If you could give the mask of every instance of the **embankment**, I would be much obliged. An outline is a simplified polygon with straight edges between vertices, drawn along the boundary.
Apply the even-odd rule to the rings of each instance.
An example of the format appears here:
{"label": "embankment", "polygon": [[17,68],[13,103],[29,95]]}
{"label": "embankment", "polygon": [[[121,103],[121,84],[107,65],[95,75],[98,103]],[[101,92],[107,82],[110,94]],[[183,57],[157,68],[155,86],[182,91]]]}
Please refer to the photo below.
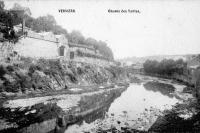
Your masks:
{"label": "embankment", "polygon": [[[114,99],[120,96],[123,91],[128,87],[124,86],[115,86],[114,88],[106,89],[101,89],[98,91],[80,94],[69,94],[49,96],[34,98],[28,98],[22,99],[10,100],[4,103],[2,108],[0,110],[1,111],[0,116],[2,118],[0,122],[2,126],[0,128],[1,132],[8,132],[33,133],[38,132],[36,133],[55,132],[64,132],[68,125],[73,124],[77,122],[81,122],[82,120],[91,121],[96,118],[91,117],[98,117],[98,115],[90,115],[93,114],[105,115],[105,110],[107,110]],[[25,103],[22,101],[26,101]]]}
{"label": "embankment", "polygon": [[20,61],[12,63],[2,63],[0,66],[0,92],[2,97],[9,96],[13,96],[25,94],[25,95],[30,94],[37,93],[54,92],[60,90],[67,90],[72,87],[77,86],[98,86],[120,82],[124,82],[128,81],[126,71],[122,68],[114,66],[103,67],[95,65],[84,63],[74,62],[68,61],[62,62],[58,59],[54,59],[49,60],[45,59],[39,59],[25,58],[21,57]]}
{"label": "embankment", "polygon": [[0,66],[0,132],[14,132],[31,133],[60,132],[64,132],[64,131],[68,125],[81,121],[91,114],[97,114],[103,110],[108,109],[113,100],[119,96],[126,89],[128,85],[127,83],[128,79],[126,71],[120,67],[109,65],[111,66],[104,67],[92,64],[83,63],[79,62],[65,61],[58,59],[37,59],[20,57],[20,60],[7,62],[2,62]]}

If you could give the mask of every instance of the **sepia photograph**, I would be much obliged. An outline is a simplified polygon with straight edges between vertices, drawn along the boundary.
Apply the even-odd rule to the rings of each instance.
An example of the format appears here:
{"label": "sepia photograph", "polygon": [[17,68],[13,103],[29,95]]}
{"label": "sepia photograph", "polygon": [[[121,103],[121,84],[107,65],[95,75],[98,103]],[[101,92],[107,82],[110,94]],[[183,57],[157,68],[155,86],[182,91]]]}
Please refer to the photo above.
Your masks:
{"label": "sepia photograph", "polygon": [[200,1],[195,0],[77,0],[0,0],[0,133],[200,133],[200,14]]}

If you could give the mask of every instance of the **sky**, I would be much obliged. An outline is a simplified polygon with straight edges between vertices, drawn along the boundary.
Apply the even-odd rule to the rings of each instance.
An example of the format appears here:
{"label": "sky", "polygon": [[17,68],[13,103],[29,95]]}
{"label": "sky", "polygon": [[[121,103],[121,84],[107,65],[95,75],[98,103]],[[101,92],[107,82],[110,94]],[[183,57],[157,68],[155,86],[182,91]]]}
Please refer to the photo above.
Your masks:
{"label": "sky", "polygon": [[[18,3],[23,6],[29,7],[32,13],[32,17],[36,17],[50,14],[54,16],[58,24],[65,28],[69,33],[73,30],[78,30],[86,37],[91,37],[97,40],[105,41],[112,50],[114,54],[115,59],[119,59],[127,57],[137,56],[138,57],[156,55],[169,55],[192,54],[200,53],[200,5],[200,1],[196,0],[149,0],[136,0],[132,1],[128,0],[99,0],[101,1],[93,0],[44,0],[5,0],[5,7],[8,9],[12,7],[14,3]],[[141,13],[109,13],[108,9],[115,10],[139,10]],[[58,9],[75,9],[75,13],[60,13]]]}

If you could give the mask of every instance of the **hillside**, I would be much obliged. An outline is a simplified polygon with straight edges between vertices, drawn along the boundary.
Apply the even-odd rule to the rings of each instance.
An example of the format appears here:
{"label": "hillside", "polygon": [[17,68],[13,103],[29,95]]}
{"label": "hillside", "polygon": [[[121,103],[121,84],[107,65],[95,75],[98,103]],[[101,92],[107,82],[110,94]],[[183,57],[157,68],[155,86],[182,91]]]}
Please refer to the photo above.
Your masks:
{"label": "hillside", "polygon": [[73,62],[69,61],[65,62],[61,62],[55,59],[37,59],[39,60],[28,58],[21,58],[20,62],[14,63],[5,63],[0,65],[0,91],[2,96],[9,95],[21,94],[38,93],[50,92],[60,90],[66,90],[73,86],[77,85],[82,86],[108,85],[112,83],[121,82],[126,80],[127,76],[125,70],[119,67],[112,66],[106,67],[102,67],[95,65],[84,63]]}

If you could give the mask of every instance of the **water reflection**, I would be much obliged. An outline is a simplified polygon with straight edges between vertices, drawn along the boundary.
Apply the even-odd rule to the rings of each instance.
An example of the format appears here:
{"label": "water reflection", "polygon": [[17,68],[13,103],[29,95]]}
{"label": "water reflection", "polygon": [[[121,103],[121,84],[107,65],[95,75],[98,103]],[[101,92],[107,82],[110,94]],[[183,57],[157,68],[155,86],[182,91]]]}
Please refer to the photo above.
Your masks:
{"label": "water reflection", "polygon": [[[174,97],[170,97],[158,91],[149,91],[144,88],[143,83],[141,84],[131,84],[129,88],[124,92],[122,94],[119,98],[115,99],[113,103],[105,109],[100,110],[100,111],[102,115],[92,115],[89,117],[89,121],[85,119],[85,121],[80,125],[81,124],[76,124],[69,126],[65,133],[77,132],[96,132],[100,130],[108,130],[114,127],[115,129],[120,131],[123,127],[131,127],[135,129],[143,130],[147,130],[153,123],[159,115],[161,115],[163,110],[172,108],[171,107],[171,106],[180,101]],[[90,117],[94,117],[94,119],[92,118]]]}

